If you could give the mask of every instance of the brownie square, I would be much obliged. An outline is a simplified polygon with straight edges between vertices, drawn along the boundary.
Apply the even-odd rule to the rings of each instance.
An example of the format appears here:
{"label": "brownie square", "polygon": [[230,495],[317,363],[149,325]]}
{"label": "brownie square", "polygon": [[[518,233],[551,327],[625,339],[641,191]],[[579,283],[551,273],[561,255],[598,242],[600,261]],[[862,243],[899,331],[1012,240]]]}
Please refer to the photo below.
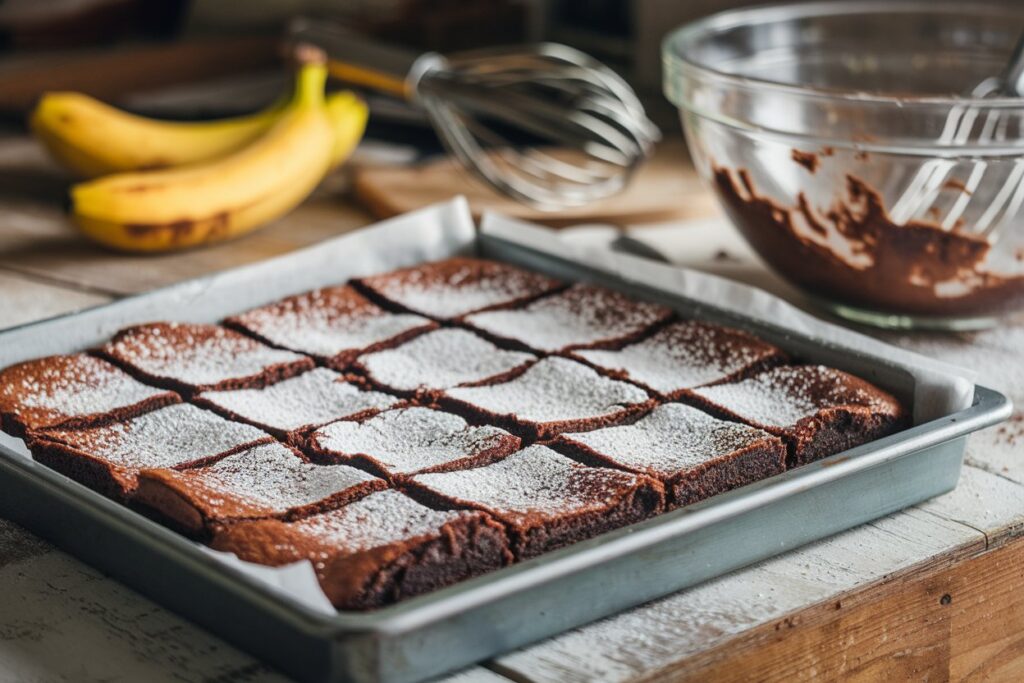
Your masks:
{"label": "brownie square", "polygon": [[396,308],[444,320],[454,319],[469,313],[494,307],[525,302],[564,286],[558,280],[498,262],[473,258],[457,257],[354,280],[356,284],[379,299]]}
{"label": "brownie square", "polygon": [[129,417],[180,401],[178,395],[173,392],[148,386],[138,381],[120,369],[101,359],[80,353],[47,357],[13,365],[0,371],[0,428],[15,436],[23,436],[26,431],[61,426],[85,426]]}
{"label": "brownie square", "polygon": [[670,324],[646,338],[615,349],[592,349],[575,351],[570,355],[600,369],[611,375],[634,382],[663,397],[671,399],[678,397],[683,390],[699,386],[738,379],[770,366],[785,362],[786,356],[780,349],[738,330],[698,321],[683,321]]}
{"label": "brownie square", "polygon": [[136,490],[138,472],[143,469],[164,467],[181,468],[203,464],[261,443],[274,441],[269,435],[251,426],[231,422],[215,414],[186,403],[178,403],[122,421],[80,429],[49,429],[29,433],[28,445],[34,459],[89,487],[115,499],[126,499]]}
{"label": "brownie square", "polygon": [[367,391],[351,382],[346,377],[326,368],[317,368],[302,374],[262,388],[224,390],[203,392],[194,399],[196,403],[216,411],[232,419],[252,424],[287,441],[298,444],[309,430],[339,419],[353,419],[395,406],[401,401],[395,397],[375,391]]}
{"label": "brownie square", "polygon": [[740,381],[692,389],[688,398],[712,413],[746,423],[783,437],[789,445],[791,466],[798,466],[884,436],[898,430],[906,421],[906,411],[896,398],[868,382],[833,368],[817,365],[776,367]]}
{"label": "brownie square", "polygon": [[546,439],[566,431],[584,431],[618,423],[651,407],[652,402],[644,390],[631,384],[602,376],[587,366],[565,358],[553,357],[541,360],[517,376],[504,382],[473,387],[459,387],[446,390],[440,394],[440,402],[444,406],[480,421],[501,425],[525,438]]}
{"label": "brownie square", "polygon": [[430,509],[393,489],[375,493],[338,509],[293,522],[274,520],[241,522],[217,529],[211,545],[214,549],[234,553],[242,560],[276,567],[305,559],[311,561],[325,595],[339,610],[365,610],[379,607],[441,588],[506,565],[511,559],[503,527],[485,514],[473,511],[441,511]]}
{"label": "brownie square", "polygon": [[464,320],[467,325],[505,343],[519,347],[554,353],[576,348],[625,342],[637,338],[655,325],[668,319],[671,315],[670,309],[656,304],[636,301],[618,292],[593,285],[577,284],[564,291],[537,300],[521,308],[505,308],[468,315]]}
{"label": "brownie square", "polygon": [[309,437],[308,447],[314,456],[325,461],[356,464],[391,480],[424,472],[444,471],[488,464],[519,449],[520,439],[492,425],[471,426],[460,416],[423,407],[410,407],[382,412],[363,421],[340,421],[324,426]]}
{"label": "brownie square", "polygon": [[518,559],[525,559],[644,519],[661,511],[664,505],[664,488],[659,482],[640,474],[582,465],[543,445],[534,445],[492,464],[477,468],[447,472],[420,474],[410,479],[410,490],[429,505],[446,508],[474,508],[487,512],[506,525],[511,536],[513,552]]}
{"label": "brownie square", "polygon": [[456,386],[473,384],[500,379],[537,358],[533,354],[504,350],[466,330],[446,328],[424,334],[398,347],[361,356],[354,367],[378,387],[403,395],[440,390]]}
{"label": "brownie square", "polygon": [[787,450],[782,440],[762,430],[738,423],[720,420],[696,409],[677,403],[669,403],[660,406],[633,424],[610,427],[589,432],[560,435],[553,444],[555,448],[587,464],[618,468],[647,475],[665,484],[670,508],[687,505],[712,496],[780,473],[785,470]]}
{"label": "brownie square", "polygon": [[388,486],[386,482],[358,469],[342,465],[315,465],[290,448],[275,442],[256,446],[226,457],[206,466],[180,471],[166,468],[141,470],[134,501],[144,504],[177,527],[195,536],[210,530],[214,524],[224,524],[246,519],[269,518],[293,519],[339,507]]}
{"label": "brownie square", "polygon": [[185,392],[262,386],[268,383],[291,376],[314,366],[312,359],[293,352],[272,348],[240,333],[217,325],[157,322],[126,328],[100,349],[100,353],[127,368],[146,381]]}
{"label": "brownie square", "polygon": [[418,315],[388,312],[373,303],[351,286],[347,285],[309,291],[226,319],[225,324],[241,329],[271,345],[307,354],[338,370],[344,370],[359,354],[389,347],[437,326],[433,322]]}

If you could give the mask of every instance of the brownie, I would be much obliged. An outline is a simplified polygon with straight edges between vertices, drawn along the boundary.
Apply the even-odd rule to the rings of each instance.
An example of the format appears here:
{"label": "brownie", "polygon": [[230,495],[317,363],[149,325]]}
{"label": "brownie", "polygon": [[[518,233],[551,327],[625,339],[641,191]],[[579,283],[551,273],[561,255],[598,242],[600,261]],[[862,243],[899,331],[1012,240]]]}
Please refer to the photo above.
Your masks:
{"label": "brownie", "polygon": [[204,464],[255,445],[274,441],[269,435],[251,426],[231,422],[215,414],[186,403],[179,403],[121,421],[79,429],[48,429],[29,433],[28,445],[34,459],[89,487],[115,499],[126,499],[135,491],[139,471],[146,468],[181,468]]}
{"label": "brownie", "polygon": [[83,426],[123,419],[180,401],[178,395],[173,392],[147,386],[104,360],[80,353],[46,357],[13,365],[0,371],[0,429],[15,436],[23,436],[26,431],[59,426]]}
{"label": "brownie", "polygon": [[464,257],[456,257],[391,272],[357,279],[355,283],[371,295],[395,308],[425,315],[442,320],[454,319],[469,313],[499,306],[522,303],[564,286],[561,282],[541,274],[527,271],[500,262]]}
{"label": "brownie", "polygon": [[130,327],[121,331],[98,351],[148,382],[189,393],[203,390],[257,387],[291,376],[315,366],[312,359],[294,352],[272,348],[236,331],[218,325],[157,322]]}
{"label": "brownie", "polygon": [[553,444],[555,448],[587,464],[618,468],[647,475],[660,481],[665,485],[669,506],[674,507],[691,504],[715,495],[780,473],[785,470],[787,450],[783,440],[764,431],[742,424],[718,419],[696,409],[679,403],[668,403],[658,407],[635,423],[575,434],[562,434]]}
{"label": "brownie", "polygon": [[410,407],[382,412],[361,422],[349,421],[334,422],[314,432],[309,439],[308,448],[315,458],[325,461],[356,464],[393,481],[416,473],[451,470],[486,464],[506,456],[520,448],[520,439],[499,428],[489,425],[471,426],[460,416],[423,407]]}
{"label": "brownie", "polygon": [[470,417],[476,421],[498,424],[525,438],[546,439],[563,432],[584,431],[618,423],[651,407],[652,402],[644,390],[631,384],[601,376],[594,370],[580,363],[560,357],[542,359],[518,375],[503,382],[472,387],[458,387],[442,391],[438,399],[442,406]]}
{"label": "brownie", "polygon": [[553,353],[571,349],[625,342],[634,339],[671,316],[671,309],[655,304],[636,301],[618,292],[593,285],[577,284],[564,291],[537,300],[521,308],[505,308],[473,314],[465,317],[465,324],[511,346]]}
{"label": "brownie", "polygon": [[714,414],[746,423],[783,437],[789,445],[789,465],[798,466],[898,431],[906,421],[906,412],[898,400],[888,393],[863,380],[836,369],[818,365],[777,366],[741,381],[693,389],[687,398]]}
{"label": "brownie", "polygon": [[181,471],[167,468],[141,470],[139,475],[135,501],[155,510],[161,518],[192,535],[199,535],[216,524],[226,524],[245,519],[271,518],[294,519],[336,508],[387,487],[386,482],[361,470],[343,465],[315,465],[286,445],[275,442],[256,446],[226,457],[206,466]]}
{"label": "brownie", "polygon": [[420,474],[409,479],[410,491],[429,505],[444,508],[475,508],[490,514],[506,525],[510,535],[513,552],[518,559],[526,559],[644,519],[661,511],[666,500],[662,483],[640,474],[582,465],[542,445],[534,445],[492,464],[476,468],[447,472]]}
{"label": "brownie", "polygon": [[233,553],[243,560],[271,566],[279,566],[303,560],[311,561],[325,595],[339,610],[365,610],[379,607],[441,588],[506,565],[511,559],[503,527],[484,513],[473,511],[441,511],[430,509],[393,489],[375,493],[338,509],[293,522],[274,520],[241,522],[217,529],[211,545],[214,549]]}
{"label": "brownie", "polygon": [[435,391],[462,385],[467,385],[500,379],[537,358],[533,354],[504,350],[466,330],[446,328],[424,334],[398,347],[360,356],[353,369],[363,374],[375,385],[385,390],[404,395]]}
{"label": "brownie", "polygon": [[359,354],[390,347],[436,326],[433,322],[418,315],[388,312],[373,303],[350,285],[315,290],[287,298],[226,319],[224,324],[240,329],[274,346],[308,354],[328,366],[343,371]]}
{"label": "brownie", "polygon": [[305,434],[319,426],[343,418],[358,418],[396,405],[400,399],[378,392],[365,390],[342,375],[325,368],[316,368],[302,374],[262,388],[209,391],[199,394],[194,400],[198,404],[216,411],[232,419],[252,424],[292,443],[300,443]]}
{"label": "brownie", "polygon": [[698,321],[682,321],[670,324],[648,337],[615,349],[599,349],[579,350],[572,353],[572,357],[592,365],[611,375],[637,383],[657,395],[670,399],[678,397],[683,390],[699,386],[738,379],[786,360],[786,356],[780,349],[738,330]]}

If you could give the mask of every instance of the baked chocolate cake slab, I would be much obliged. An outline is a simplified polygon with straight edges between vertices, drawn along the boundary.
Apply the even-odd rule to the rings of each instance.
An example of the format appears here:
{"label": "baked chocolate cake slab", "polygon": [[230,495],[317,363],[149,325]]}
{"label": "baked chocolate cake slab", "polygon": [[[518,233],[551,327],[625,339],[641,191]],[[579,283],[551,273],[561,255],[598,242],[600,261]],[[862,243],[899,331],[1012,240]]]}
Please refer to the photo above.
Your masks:
{"label": "baked chocolate cake slab", "polygon": [[325,368],[317,368],[262,388],[202,392],[194,399],[196,403],[236,420],[254,425],[291,443],[299,444],[308,432],[327,423],[341,419],[354,419],[396,406],[401,399],[379,392],[366,390],[340,374]]}
{"label": "baked chocolate cake slab", "polygon": [[157,322],[127,328],[117,333],[112,340],[98,350],[101,354],[126,368],[147,382],[188,393],[207,390],[258,387],[292,376],[315,366],[311,358],[289,351],[272,348],[241,333],[218,325]]}
{"label": "baked chocolate cake slab", "polygon": [[870,383],[836,369],[818,365],[778,366],[741,381],[691,389],[686,399],[713,413],[728,419],[738,420],[783,437],[790,446],[790,466],[799,466],[890,434],[905,426],[907,413],[895,397]]}
{"label": "baked chocolate cake slab", "polygon": [[564,283],[539,273],[527,271],[500,262],[464,257],[453,257],[445,260],[427,263],[383,274],[356,279],[353,283],[379,301],[385,302],[393,308],[420,314],[440,320],[452,320],[470,313],[495,307],[523,303],[563,287]]}
{"label": "baked chocolate cake slab", "polygon": [[386,490],[372,494],[338,509],[292,522],[273,520],[241,522],[216,529],[211,546],[218,550],[233,553],[243,560],[276,567],[305,559],[311,561],[325,595],[339,610],[365,610],[381,607],[407,598],[426,593],[505,566],[512,560],[504,528],[484,513],[473,511],[442,511],[431,509],[394,490]]}
{"label": "baked chocolate cake slab", "polygon": [[309,437],[306,448],[319,461],[355,464],[392,481],[400,480],[419,473],[451,470],[484,465],[502,458],[519,449],[521,442],[519,438],[491,425],[471,426],[459,415],[423,407],[410,407],[384,411],[362,421],[338,421],[320,428]]}
{"label": "baked chocolate cake slab", "polygon": [[605,468],[589,467],[574,461],[543,445],[534,445],[489,465],[465,470],[415,475],[408,482],[409,492],[432,506],[442,508],[474,508],[487,512],[506,525],[510,534],[513,551],[517,559],[526,559],[644,519],[662,511],[665,501],[663,484],[644,475]]}
{"label": "baked chocolate cake slab", "polygon": [[576,350],[568,356],[589,364],[612,376],[631,381],[660,396],[672,400],[689,388],[742,378],[763,369],[785,362],[786,356],[780,349],[744,332],[710,323],[689,320],[669,324],[647,337],[617,348]]}
{"label": "baked chocolate cake slab", "polygon": [[634,385],[605,377],[583,364],[561,357],[549,357],[530,366],[522,373],[503,382],[471,387],[459,387],[446,390],[439,395],[440,404],[477,422],[498,424],[525,438],[534,439],[547,439],[564,432],[588,430],[619,423],[650,408],[654,404],[644,390]]}
{"label": "baked chocolate cake slab", "polygon": [[616,291],[589,284],[577,284],[565,290],[539,299],[523,307],[507,307],[469,315],[463,319],[464,324],[508,345],[543,352],[556,353],[578,348],[627,342],[636,339],[656,325],[667,320],[672,314],[670,309],[656,304],[634,300]]}
{"label": "baked chocolate cake slab", "polygon": [[271,345],[310,355],[329,367],[343,371],[360,354],[391,347],[430,329],[437,328],[437,324],[418,315],[385,311],[361,294],[353,286],[346,285],[315,290],[287,298],[225,319],[224,324],[244,331]]}
{"label": "baked chocolate cake slab", "polygon": [[664,483],[670,507],[688,505],[720,493],[779,474],[785,470],[787,450],[781,439],[766,432],[743,424],[717,419],[697,409],[678,403],[668,403],[659,406],[636,422],[583,433],[561,435],[552,444],[554,448],[586,464],[617,468],[648,475]]}
{"label": "baked chocolate cake slab", "polygon": [[62,426],[84,426],[124,419],[180,401],[177,393],[145,385],[105,360],[81,353],[46,357],[13,365],[0,371],[0,429],[14,436],[23,436],[27,431]]}
{"label": "baked chocolate cake slab", "polygon": [[166,468],[141,470],[134,500],[155,511],[173,526],[195,536],[211,530],[212,525],[232,523],[240,520],[266,518],[294,519],[336,508],[387,487],[386,482],[361,470],[343,465],[318,465],[310,463],[299,452],[276,442],[256,446],[225,457],[209,465],[179,471]]}
{"label": "baked chocolate cake slab", "polygon": [[273,442],[272,436],[251,426],[232,422],[188,403],[179,403],[121,421],[79,429],[48,429],[28,433],[28,446],[35,460],[109,497],[123,500],[129,498],[136,489],[138,471],[147,468],[181,468],[203,464],[259,444]]}

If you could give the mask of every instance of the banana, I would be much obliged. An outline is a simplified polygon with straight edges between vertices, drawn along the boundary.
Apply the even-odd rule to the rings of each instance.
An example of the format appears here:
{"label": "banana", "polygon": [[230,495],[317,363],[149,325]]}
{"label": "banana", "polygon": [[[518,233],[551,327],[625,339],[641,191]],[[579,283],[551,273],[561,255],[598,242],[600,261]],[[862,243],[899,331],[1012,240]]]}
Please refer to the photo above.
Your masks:
{"label": "banana", "polygon": [[336,111],[349,111],[349,128],[332,124],[324,102],[325,66],[320,61],[303,65],[298,74],[294,97],[268,131],[245,148],[214,161],[175,169],[118,174],[72,187],[73,216],[85,235],[114,249],[150,252],[180,249],[235,237],[286,213],[309,195],[337,158],[347,156],[365,125],[365,106],[355,98],[335,104]]}
{"label": "banana", "polygon": [[332,168],[341,165],[352,153],[364,134],[368,117],[368,108],[365,102],[354,93],[347,91],[341,91],[328,96],[325,101],[325,106],[335,134],[335,140],[332,152]]}

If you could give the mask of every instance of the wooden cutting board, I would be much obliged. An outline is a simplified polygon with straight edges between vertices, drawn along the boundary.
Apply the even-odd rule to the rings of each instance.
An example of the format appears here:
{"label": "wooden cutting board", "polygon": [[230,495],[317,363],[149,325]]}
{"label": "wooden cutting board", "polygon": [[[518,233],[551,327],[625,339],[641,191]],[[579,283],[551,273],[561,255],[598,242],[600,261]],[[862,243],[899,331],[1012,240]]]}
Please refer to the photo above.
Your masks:
{"label": "wooden cutting board", "polygon": [[623,225],[713,216],[719,211],[713,196],[694,171],[681,139],[660,144],[653,156],[637,173],[629,187],[619,195],[587,206],[550,213],[523,205],[501,195],[473,177],[454,160],[447,158],[412,167],[372,167],[358,170],[354,186],[357,199],[378,218],[386,218],[448,199],[454,195],[461,194],[467,196],[474,215],[478,217],[485,210],[494,210],[509,216],[557,227],[585,222],[596,222]]}

